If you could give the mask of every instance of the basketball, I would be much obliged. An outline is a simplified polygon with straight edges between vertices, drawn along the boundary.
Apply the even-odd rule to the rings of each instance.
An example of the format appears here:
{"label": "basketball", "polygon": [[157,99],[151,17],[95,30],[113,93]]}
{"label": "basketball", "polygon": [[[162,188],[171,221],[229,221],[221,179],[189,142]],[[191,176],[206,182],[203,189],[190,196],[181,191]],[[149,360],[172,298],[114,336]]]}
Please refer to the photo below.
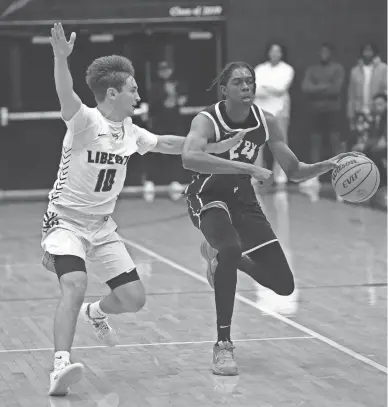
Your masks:
{"label": "basketball", "polygon": [[349,156],[342,158],[339,162],[340,166],[332,171],[332,184],[336,194],[346,201],[356,203],[365,201],[371,198],[376,192],[380,183],[380,174],[374,162],[364,156]]}

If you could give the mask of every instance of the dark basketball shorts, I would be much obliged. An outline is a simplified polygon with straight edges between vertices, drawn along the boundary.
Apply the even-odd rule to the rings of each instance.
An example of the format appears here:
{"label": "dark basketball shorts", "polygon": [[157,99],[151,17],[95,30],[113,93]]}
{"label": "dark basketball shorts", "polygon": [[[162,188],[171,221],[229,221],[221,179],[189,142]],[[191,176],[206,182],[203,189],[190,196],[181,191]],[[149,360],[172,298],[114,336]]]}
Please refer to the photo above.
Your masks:
{"label": "dark basketball shorts", "polygon": [[225,210],[228,214],[233,225],[240,237],[242,244],[243,254],[248,254],[268,244],[278,241],[278,240],[263,212],[260,206],[256,201],[248,204],[238,201],[234,198],[228,199],[218,200],[213,197],[206,194],[194,194],[186,197],[190,217],[194,226],[201,230],[201,214],[208,209],[213,208],[220,208]]}

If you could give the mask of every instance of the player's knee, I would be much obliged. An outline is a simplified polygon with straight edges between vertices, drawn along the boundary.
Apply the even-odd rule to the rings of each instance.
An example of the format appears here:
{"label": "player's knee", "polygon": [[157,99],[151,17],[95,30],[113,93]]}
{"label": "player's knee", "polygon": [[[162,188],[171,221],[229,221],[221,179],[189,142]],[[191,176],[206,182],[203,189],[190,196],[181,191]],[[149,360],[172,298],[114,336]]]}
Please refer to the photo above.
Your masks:
{"label": "player's knee", "polygon": [[144,288],[140,282],[140,286],[135,289],[132,286],[130,290],[126,290],[126,293],[119,296],[119,300],[122,308],[125,312],[131,312],[135,313],[141,310],[144,306],[146,301],[146,297]]}
{"label": "player's knee", "polygon": [[82,271],[76,271],[64,274],[60,277],[60,283],[62,294],[62,298],[69,302],[69,303],[75,307],[80,307],[83,303],[87,287],[87,274]]}
{"label": "player's knee", "polygon": [[146,297],[144,287],[141,281],[139,279],[135,281],[128,282],[113,289],[114,294],[120,303],[123,312],[137,312],[141,310],[144,306],[146,301]]}
{"label": "player's knee", "polygon": [[220,261],[227,261],[229,264],[232,263],[238,264],[242,256],[242,247],[240,242],[236,241],[227,242],[221,246],[218,252],[219,260]]}

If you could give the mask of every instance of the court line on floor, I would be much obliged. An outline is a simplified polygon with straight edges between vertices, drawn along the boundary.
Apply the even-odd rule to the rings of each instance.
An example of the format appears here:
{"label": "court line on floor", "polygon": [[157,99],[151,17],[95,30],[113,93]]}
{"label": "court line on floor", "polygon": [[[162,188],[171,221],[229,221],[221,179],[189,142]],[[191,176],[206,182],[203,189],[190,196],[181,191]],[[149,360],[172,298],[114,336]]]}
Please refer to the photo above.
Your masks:
{"label": "court line on floor", "polygon": [[[319,333],[275,312],[260,306],[254,302],[245,297],[240,294],[236,294],[236,299],[271,316],[276,319],[281,321],[310,336],[354,358],[386,374],[388,373],[388,368],[350,349]],[[207,279],[195,272],[173,261],[138,243],[126,238],[121,239],[128,245],[138,250],[143,253],[148,255],[173,268],[197,280],[208,284]]]}
{"label": "court line on floor", "polygon": [[[169,342],[138,343],[128,344],[120,344],[114,347],[116,348],[135,348],[148,347],[169,346],[192,345],[196,345],[214,343],[214,340],[208,340],[204,341],[191,341]],[[315,339],[311,336],[291,336],[289,337],[276,337],[256,338],[234,339],[234,342],[249,342],[272,341],[297,340],[306,339]],[[8,349],[0,350],[0,354],[11,353],[23,353],[27,352],[48,351],[53,351],[55,348],[32,348],[28,349]],[[92,346],[73,346],[71,350],[83,350],[94,349],[107,348],[107,346],[101,345],[96,345]]]}

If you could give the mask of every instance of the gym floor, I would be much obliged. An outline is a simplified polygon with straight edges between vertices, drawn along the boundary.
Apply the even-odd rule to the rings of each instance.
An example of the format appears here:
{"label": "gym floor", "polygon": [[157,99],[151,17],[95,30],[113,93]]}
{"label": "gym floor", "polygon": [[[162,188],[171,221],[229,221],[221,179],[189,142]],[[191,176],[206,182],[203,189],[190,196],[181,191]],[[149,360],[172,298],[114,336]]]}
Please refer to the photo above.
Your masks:
{"label": "gym floor", "polygon": [[[200,233],[192,227],[183,201],[174,202],[159,198],[149,204],[140,199],[120,199],[115,217],[119,230],[136,262],[148,296],[145,308],[137,314],[109,318],[121,337],[121,345],[113,350],[100,346],[88,325],[79,320],[72,359],[86,364],[86,377],[64,398],[47,398],[49,373],[52,366],[52,325],[59,292],[56,277],[41,267],[40,230],[46,202],[0,203],[0,268],[2,279],[0,292],[0,405],[6,407],[48,406],[63,407],[179,407],[210,407],[222,404],[234,407],[386,407],[387,373],[387,269],[386,212],[359,205],[350,205],[322,197],[312,197],[293,191],[280,190],[268,193],[260,198],[267,215],[277,233],[295,273],[297,289],[290,298],[280,300],[271,296],[246,276],[239,272],[238,293],[232,330],[240,376],[232,378],[215,377],[211,372],[212,346],[216,336],[213,292],[205,279],[205,268],[199,253]],[[107,287],[101,285],[95,276],[89,275],[88,299],[93,300],[107,293]]]}

